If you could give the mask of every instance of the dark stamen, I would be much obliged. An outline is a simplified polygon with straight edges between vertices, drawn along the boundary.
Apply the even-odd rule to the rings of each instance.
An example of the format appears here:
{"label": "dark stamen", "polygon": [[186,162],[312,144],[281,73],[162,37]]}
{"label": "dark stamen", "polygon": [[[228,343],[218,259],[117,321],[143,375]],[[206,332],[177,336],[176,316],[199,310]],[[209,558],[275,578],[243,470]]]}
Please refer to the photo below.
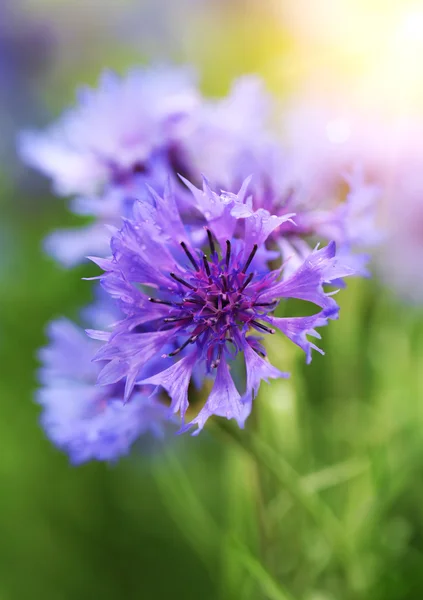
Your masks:
{"label": "dark stamen", "polygon": [[239,288],[239,293],[241,292],[248,286],[252,279],[254,275],[254,273],[250,273],[250,274],[244,282],[240,289]]}
{"label": "dark stamen", "polygon": [[206,255],[203,255],[203,261],[204,267],[209,278],[210,278],[211,274],[210,267],[208,262],[207,257]]}
{"label": "dark stamen", "polygon": [[165,318],[162,320],[166,323],[171,323],[179,321],[184,320],[191,318],[190,316],[181,316],[177,317],[171,317]]}
{"label": "dark stamen", "polygon": [[217,355],[216,359],[211,362],[210,367],[213,368],[213,369],[218,367],[221,361],[222,351],[222,346],[219,346],[217,352],[218,355]]}
{"label": "dark stamen", "polygon": [[149,297],[148,300],[153,303],[162,304],[170,306],[174,306],[173,305],[171,302],[158,299]]}
{"label": "dark stamen", "polygon": [[262,324],[255,320],[252,320],[251,323],[252,324],[256,327],[270,334],[274,334],[275,332],[275,330],[268,327]]}
{"label": "dark stamen", "polygon": [[227,292],[228,290],[228,282],[226,277],[224,274],[220,274],[220,276],[219,276],[221,280],[223,285],[222,286],[222,291]]}
{"label": "dark stamen", "polygon": [[213,237],[211,231],[208,229],[206,229],[211,253],[213,256],[215,253],[215,247]]}
{"label": "dark stamen", "polygon": [[170,353],[166,356],[171,357],[172,357],[176,355],[181,352],[184,348],[194,341],[197,336],[193,336],[187,339],[181,346],[174,351]]}
{"label": "dark stamen", "polygon": [[182,242],[180,243],[187,256],[194,268],[197,272],[199,271],[199,267],[194,257],[187,247],[185,242]]}
{"label": "dark stamen", "polygon": [[226,266],[228,269],[230,260],[231,252],[231,242],[228,240],[226,240]]}
{"label": "dark stamen", "polygon": [[242,271],[244,274],[247,270],[256,253],[258,248],[257,244],[254,244],[253,248],[242,270]]}
{"label": "dark stamen", "polygon": [[196,289],[196,288],[181,278],[176,275],[175,273],[171,272],[170,275],[173,279],[184,285],[190,289],[195,291]]}

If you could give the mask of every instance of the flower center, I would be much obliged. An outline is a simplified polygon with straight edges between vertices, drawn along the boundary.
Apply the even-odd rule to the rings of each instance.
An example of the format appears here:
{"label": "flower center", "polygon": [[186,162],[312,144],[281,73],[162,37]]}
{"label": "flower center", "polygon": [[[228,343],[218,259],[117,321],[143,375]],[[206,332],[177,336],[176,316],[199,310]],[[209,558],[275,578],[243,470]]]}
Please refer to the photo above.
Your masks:
{"label": "flower center", "polygon": [[170,272],[170,277],[180,285],[175,293],[178,297],[177,301],[165,301],[154,298],[149,299],[153,302],[169,305],[169,315],[162,320],[180,335],[188,335],[188,339],[167,356],[176,356],[188,345],[196,342],[205,355],[208,368],[215,368],[219,363],[224,348],[234,357],[241,348],[241,333],[253,328],[259,331],[273,334],[274,330],[257,320],[264,316],[275,308],[276,302],[259,302],[259,297],[263,289],[260,281],[253,272],[248,274],[248,270],[257,250],[257,245],[254,246],[246,260],[241,260],[241,255],[233,254],[231,242],[226,240],[226,252],[219,257],[211,232],[207,230],[210,249],[210,255],[203,254],[200,260],[191,253],[185,243],[180,243],[190,263],[190,267],[180,274]]}

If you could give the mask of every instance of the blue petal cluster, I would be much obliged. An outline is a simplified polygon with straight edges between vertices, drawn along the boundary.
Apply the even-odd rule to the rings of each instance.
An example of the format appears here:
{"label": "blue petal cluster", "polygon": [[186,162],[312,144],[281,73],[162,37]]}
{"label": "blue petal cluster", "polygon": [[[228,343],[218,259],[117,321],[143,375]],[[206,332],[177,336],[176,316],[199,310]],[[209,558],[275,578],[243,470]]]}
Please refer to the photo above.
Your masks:
{"label": "blue petal cluster", "polygon": [[[65,266],[75,265],[89,254],[104,272],[97,279],[115,305],[107,320],[98,304],[90,312],[89,339],[72,323],[64,319],[50,324],[50,344],[40,352],[42,386],[37,396],[44,409],[42,419],[50,438],[70,455],[73,463],[91,459],[112,460],[127,452],[132,443],[146,430],[162,431],[163,422],[179,414],[182,432],[194,427],[197,434],[211,415],[235,419],[242,428],[263,380],[289,376],[268,362],[264,339],[279,332],[303,350],[309,363],[313,349],[322,352],[312,340],[321,337],[316,330],[338,316],[338,305],[326,286],[342,287],[346,276],[366,274],[367,255],[361,249],[376,242],[374,205],[379,191],[356,167],[345,176],[345,201],[309,197],[293,179],[289,151],[269,125],[275,122],[275,103],[257,77],[244,77],[236,81],[226,98],[212,101],[201,96],[190,70],[178,68],[133,69],[124,78],[105,72],[97,90],[83,89],[76,105],[45,133],[24,132],[18,142],[24,160],[50,177],[56,193],[73,196],[71,208],[77,214],[92,216],[92,223],[83,228],[53,232],[46,241],[46,250]],[[280,302],[291,297],[316,305],[313,316],[279,317],[275,312]],[[208,380],[210,392],[201,410],[193,412],[192,394]],[[245,375],[233,378],[235,360],[239,368],[241,356],[245,366]]]}
{"label": "blue petal cluster", "polygon": [[[251,409],[252,402],[262,380],[288,376],[268,363],[262,338],[279,330],[305,351],[309,362],[314,345],[306,336],[319,337],[315,329],[338,317],[338,307],[333,297],[324,290],[324,286],[355,272],[337,258],[334,241],[323,249],[315,249],[287,279],[282,278],[284,267],[273,269],[268,265],[267,240],[276,229],[292,219],[292,215],[274,216],[264,209],[252,210],[246,181],[238,194],[214,192],[205,181],[202,190],[193,187],[193,209],[197,217],[196,226],[185,224],[169,189],[163,198],[151,190],[151,201],[134,203],[132,218],[125,218],[121,229],[111,239],[112,259],[94,259],[105,271],[102,282],[106,290],[119,300],[126,317],[116,327],[96,356],[96,360],[109,361],[99,375],[99,384],[110,385],[125,379],[125,398],[129,397],[135,384],[162,386],[170,395],[172,411],[180,414],[183,424],[189,404],[188,388],[194,373],[201,379],[211,377],[215,382],[205,405],[188,426],[196,424],[200,431],[211,414],[233,418],[242,426]],[[321,310],[311,317],[275,317],[274,312],[280,301],[288,298],[298,298],[312,303]],[[239,353],[245,360],[246,378],[244,389],[238,390],[233,381],[229,366]],[[95,337],[104,337],[102,332],[89,332]]]}
{"label": "blue petal cluster", "polygon": [[48,329],[49,345],[40,349],[39,356],[42,366],[39,371],[39,379],[42,386],[37,393],[37,401],[43,408],[41,420],[48,437],[60,448],[67,452],[73,464],[79,464],[92,459],[112,461],[128,453],[134,442],[142,435],[149,432],[155,436],[163,437],[165,433],[165,425],[169,418],[168,408],[156,399],[149,397],[151,392],[141,387],[131,395],[126,404],[122,402],[123,390],[121,384],[98,387],[96,381],[102,365],[92,362],[93,355],[98,348],[99,343],[88,338],[83,330],[67,319],[63,318],[49,323]]}

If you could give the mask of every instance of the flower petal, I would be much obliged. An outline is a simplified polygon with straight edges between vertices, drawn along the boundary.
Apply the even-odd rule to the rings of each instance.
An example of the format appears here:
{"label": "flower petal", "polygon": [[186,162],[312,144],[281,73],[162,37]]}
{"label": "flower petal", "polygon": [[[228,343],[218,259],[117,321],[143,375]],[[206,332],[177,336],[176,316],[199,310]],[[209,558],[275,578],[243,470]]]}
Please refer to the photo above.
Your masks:
{"label": "flower petal", "polygon": [[216,378],[213,387],[206,403],[197,416],[187,425],[181,429],[181,432],[185,431],[194,425],[198,425],[198,429],[192,435],[198,435],[203,428],[208,418],[213,415],[221,416],[230,419],[234,418],[240,426],[243,426],[244,415],[243,414],[243,404],[239,393],[230,374],[226,361],[222,358],[217,369]]}
{"label": "flower petal", "polygon": [[161,348],[165,345],[169,338],[169,331],[160,331],[162,332],[134,333],[116,335],[110,338],[109,342],[100,349],[95,356],[93,360],[110,360],[111,362],[106,365],[99,374],[98,381],[98,385],[105,385],[116,382],[125,377],[129,383],[125,386],[125,392],[124,399],[127,401],[133,389],[136,378],[138,374],[148,367],[148,363],[155,357]]}
{"label": "flower petal", "polygon": [[136,383],[145,385],[149,384],[164,387],[168,393],[171,399],[171,410],[175,413],[180,412],[182,422],[184,422],[184,417],[189,404],[188,401],[188,389],[194,365],[198,357],[196,352],[193,352],[168,368],[146,379],[142,380]]}
{"label": "flower petal", "polygon": [[323,284],[328,283],[334,280],[353,274],[353,270],[349,267],[344,265],[335,258],[336,247],[333,241],[328,246],[320,250],[316,249],[307,257],[303,263],[288,279],[279,282],[268,288],[260,297],[261,301],[274,299],[280,297],[302,299],[313,303],[327,310],[335,312],[339,309],[334,299],[323,290]]}
{"label": "flower petal", "polygon": [[253,244],[260,246],[264,243],[272,232],[283,223],[288,222],[294,223],[292,218],[296,213],[292,213],[281,216],[272,215],[270,212],[262,208],[258,209],[257,211],[245,210],[242,213],[239,206],[235,206],[231,213],[232,214],[245,219],[245,238],[246,242],[245,252],[249,253]]}
{"label": "flower petal", "polygon": [[326,314],[324,310],[314,315],[303,317],[282,318],[274,317],[269,317],[268,321],[278,329],[305,352],[307,365],[312,361],[311,350],[316,350],[323,355],[325,353],[318,347],[307,339],[307,334],[320,339],[320,334],[314,330],[316,327],[327,326],[329,318],[333,319],[338,317],[337,313],[332,313]]}
{"label": "flower petal", "polygon": [[288,378],[291,374],[282,372],[271,364],[271,363],[260,356],[250,345],[247,339],[243,345],[246,366],[247,382],[247,394],[251,393],[254,398],[257,394],[262,380],[268,382],[269,378],[275,379],[280,378]]}

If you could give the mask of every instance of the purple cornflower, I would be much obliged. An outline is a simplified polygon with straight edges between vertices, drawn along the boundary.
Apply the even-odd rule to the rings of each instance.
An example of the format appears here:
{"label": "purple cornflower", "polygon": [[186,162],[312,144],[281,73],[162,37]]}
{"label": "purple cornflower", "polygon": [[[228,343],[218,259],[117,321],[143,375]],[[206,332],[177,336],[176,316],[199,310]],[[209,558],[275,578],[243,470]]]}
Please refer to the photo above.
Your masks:
{"label": "purple cornflower", "polygon": [[[196,227],[184,225],[170,190],[163,199],[152,190],[150,202],[134,203],[132,219],[124,219],[123,227],[111,238],[112,259],[94,259],[106,272],[102,279],[103,286],[119,303],[126,316],[114,329],[96,358],[109,361],[100,374],[98,383],[110,385],[125,379],[125,397],[129,398],[135,384],[162,386],[169,393],[173,412],[180,412],[183,424],[188,405],[188,387],[192,378],[198,382],[209,376],[214,379],[213,387],[203,408],[185,429],[195,424],[201,430],[209,416],[217,415],[235,419],[242,427],[262,380],[288,376],[267,361],[262,336],[274,334],[277,329],[302,348],[310,362],[312,348],[320,350],[307,339],[308,335],[319,337],[315,328],[326,325],[329,318],[337,318],[338,308],[334,298],[323,290],[323,285],[353,272],[337,260],[334,242],[322,249],[315,249],[287,280],[281,280],[281,268],[271,269],[267,264],[270,253],[265,244],[273,231],[291,219],[292,215],[274,216],[264,209],[250,212],[246,181],[238,194],[213,192],[205,181],[202,191],[191,186],[198,222]],[[317,314],[305,317],[275,317],[274,311],[281,299],[296,298],[312,302],[321,308]],[[241,391],[235,384],[229,366],[239,354],[244,356],[247,383]],[[102,332],[90,334],[102,338]]]}
{"label": "purple cornflower", "polygon": [[370,274],[366,266],[371,256],[364,252],[379,243],[381,236],[376,224],[378,204],[381,192],[380,187],[366,180],[362,169],[354,165],[350,171],[340,178],[348,191],[344,200],[330,196],[324,201],[317,202],[302,195],[300,189],[293,188],[282,190],[278,178],[273,179],[277,184],[273,187],[269,176],[267,186],[262,185],[257,196],[258,200],[255,206],[264,206],[277,215],[282,215],[292,211],[296,214],[295,225],[287,221],[274,235],[274,240],[281,252],[282,258],[289,261],[284,277],[290,276],[309,254],[317,241],[327,242],[333,240],[337,245],[337,256],[342,257],[343,265],[349,265],[356,275],[367,277]]}
{"label": "purple cornflower", "polygon": [[61,195],[76,194],[89,195],[101,192],[107,186],[130,184],[134,175],[148,173],[155,161],[166,161],[181,137],[185,136],[190,127],[190,116],[197,105],[199,97],[191,72],[187,69],[177,68],[133,69],[124,77],[120,77],[111,72],[105,72],[101,78],[97,89],[83,88],[79,93],[77,106],[66,113],[44,133],[27,132],[22,134],[20,140],[20,152],[26,162],[51,178],[56,192]]}
{"label": "purple cornflower", "polygon": [[[89,339],[80,328],[67,319],[63,318],[50,323],[48,327],[49,345],[38,351],[42,366],[39,371],[39,378],[42,386],[37,393],[37,401],[43,408],[41,421],[48,436],[54,443],[68,454],[73,464],[79,464],[93,459],[112,461],[129,452],[130,448],[139,437],[148,432],[160,437],[164,436],[164,425],[169,416],[169,409],[157,400],[149,397],[150,392],[146,393],[145,388],[134,390],[127,402],[123,404],[123,387],[119,384],[111,385],[100,388],[95,383],[101,366],[92,362],[93,353],[99,348],[99,342]],[[102,309],[96,305],[91,312],[96,315],[97,322]]]}
{"label": "purple cornflower", "polygon": [[[249,174],[253,173],[251,210],[262,208],[277,216],[295,213],[295,224],[288,220],[271,234],[284,260],[290,259],[283,276],[288,277],[303,262],[317,242],[336,241],[339,254],[350,262],[357,275],[367,276],[366,264],[370,256],[362,253],[379,241],[376,224],[376,211],[381,189],[368,180],[351,155],[336,172],[336,186],[328,187],[319,176],[322,167],[317,171],[310,166],[300,171],[297,154],[303,156],[302,147],[290,148],[271,132],[270,124],[275,118],[275,103],[265,89],[262,81],[258,77],[246,76],[236,80],[227,97],[216,101],[203,101],[195,114],[193,132],[181,142],[184,157],[189,159],[184,169],[192,183],[198,181],[202,172],[206,172],[213,186],[236,192]],[[306,157],[311,153],[305,130],[303,144],[307,150]],[[345,199],[341,198],[340,190],[343,186],[348,188]]]}
{"label": "purple cornflower", "polygon": [[[26,162],[51,178],[55,191],[60,194],[78,194],[71,202],[71,212],[95,218],[92,223],[84,227],[55,231],[44,241],[47,252],[66,267],[72,267],[89,255],[106,255],[110,244],[110,233],[105,225],[118,225],[130,206],[129,197],[143,197],[146,182],[160,191],[173,172],[184,170],[183,164],[179,164],[181,140],[192,130],[192,118],[200,99],[191,71],[183,68],[132,69],[124,78],[109,72],[104,72],[97,89],[84,89],[80,91],[78,105],[67,112],[45,132],[25,132],[20,136],[19,145],[20,153]],[[180,196],[184,190],[180,185]]]}

